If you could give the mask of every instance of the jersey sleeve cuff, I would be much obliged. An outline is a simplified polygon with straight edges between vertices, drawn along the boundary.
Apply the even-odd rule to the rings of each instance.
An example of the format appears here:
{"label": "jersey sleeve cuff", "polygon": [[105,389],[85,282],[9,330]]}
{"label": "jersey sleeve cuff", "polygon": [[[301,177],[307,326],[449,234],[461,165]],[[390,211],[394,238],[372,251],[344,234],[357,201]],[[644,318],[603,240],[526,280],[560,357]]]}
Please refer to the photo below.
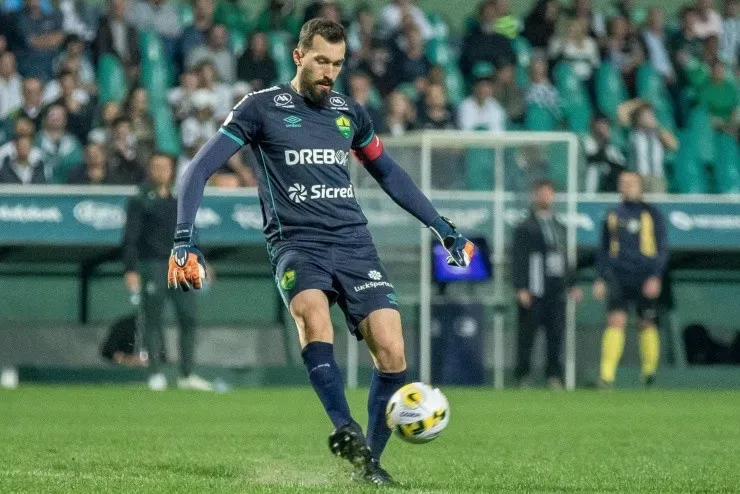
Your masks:
{"label": "jersey sleeve cuff", "polygon": [[219,132],[235,141],[235,142],[241,146],[245,146],[245,142],[231,132],[222,127],[220,129],[219,127]]}

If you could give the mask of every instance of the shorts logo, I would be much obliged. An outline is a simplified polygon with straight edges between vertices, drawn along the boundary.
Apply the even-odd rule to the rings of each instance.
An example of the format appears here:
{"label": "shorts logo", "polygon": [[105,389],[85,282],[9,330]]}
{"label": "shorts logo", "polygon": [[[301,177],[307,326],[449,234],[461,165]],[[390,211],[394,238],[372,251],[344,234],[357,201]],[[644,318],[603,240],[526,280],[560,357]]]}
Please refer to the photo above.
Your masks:
{"label": "shorts logo", "polygon": [[302,120],[299,116],[291,115],[283,119],[286,124],[286,128],[300,128]]}
{"label": "shorts logo", "polygon": [[396,293],[387,293],[386,296],[388,300],[389,303],[393,305],[398,305],[398,302]]}
{"label": "shorts logo", "polygon": [[372,270],[368,272],[368,277],[373,280],[377,281],[383,278],[380,272],[376,270]]}
{"label": "shorts logo", "polygon": [[307,199],[307,193],[306,188],[302,184],[294,183],[288,190],[288,194],[290,199],[296,203],[301,203]]}
{"label": "shorts logo", "polygon": [[329,99],[331,106],[336,107],[342,107],[346,106],[346,103],[344,99],[340,97],[334,96]]}
{"label": "shorts logo", "polygon": [[351,131],[351,123],[347,117],[342,115],[335,119],[335,123],[340,132],[345,138],[349,138]]}
{"label": "shorts logo", "polygon": [[292,96],[288,93],[282,93],[275,96],[274,96],[273,100],[276,105],[280,107],[285,106],[291,103],[292,101]]}
{"label": "shorts logo", "polygon": [[296,278],[296,271],[291,269],[285,272],[280,280],[280,287],[284,290],[291,290],[295,286]]}

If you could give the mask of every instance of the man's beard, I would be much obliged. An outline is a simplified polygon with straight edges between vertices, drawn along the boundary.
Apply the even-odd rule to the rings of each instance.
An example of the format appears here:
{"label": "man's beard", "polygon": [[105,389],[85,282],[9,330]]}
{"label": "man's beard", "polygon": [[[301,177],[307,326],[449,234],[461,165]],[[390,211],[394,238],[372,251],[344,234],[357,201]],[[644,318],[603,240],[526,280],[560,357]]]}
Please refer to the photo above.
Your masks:
{"label": "man's beard", "polygon": [[311,74],[306,71],[304,71],[301,78],[301,87],[304,93],[304,97],[308,99],[313,104],[317,106],[325,106],[329,99],[334,82],[328,79],[325,79],[320,82],[328,83],[328,91],[324,92],[320,91],[326,86],[321,85],[315,80]]}

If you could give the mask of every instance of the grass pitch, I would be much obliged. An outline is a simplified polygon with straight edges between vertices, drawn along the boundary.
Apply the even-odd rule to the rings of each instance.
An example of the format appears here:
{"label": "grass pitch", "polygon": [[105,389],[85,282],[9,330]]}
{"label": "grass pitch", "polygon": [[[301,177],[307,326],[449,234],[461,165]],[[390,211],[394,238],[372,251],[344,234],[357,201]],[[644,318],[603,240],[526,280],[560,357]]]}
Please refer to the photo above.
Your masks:
{"label": "grass pitch", "polygon": [[[329,455],[326,443],[330,425],[311,389],[240,390],[221,395],[172,391],[154,393],[138,388],[30,387],[0,393],[0,493],[193,492],[374,492],[378,489],[357,486],[349,481],[349,465]],[[512,493],[571,492],[740,493],[740,392],[668,391],[563,392],[444,389],[451,403],[451,423],[441,437],[428,445],[414,446],[392,437],[383,460],[386,467],[402,485],[398,491],[451,493],[458,492]],[[357,418],[365,422],[365,391],[350,393],[349,397]]]}

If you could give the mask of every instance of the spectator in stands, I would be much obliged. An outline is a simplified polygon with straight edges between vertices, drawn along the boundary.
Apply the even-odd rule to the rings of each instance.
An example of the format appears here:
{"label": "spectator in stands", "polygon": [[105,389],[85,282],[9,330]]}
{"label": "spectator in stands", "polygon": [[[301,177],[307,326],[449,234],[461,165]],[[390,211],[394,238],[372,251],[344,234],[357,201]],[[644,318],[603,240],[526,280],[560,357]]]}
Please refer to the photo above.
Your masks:
{"label": "spectator in stands", "polygon": [[419,28],[412,24],[406,27],[404,31],[404,39],[403,48],[397,52],[392,62],[393,70],[398,74],[398,82],[414,82],[419,78],[424,78],[430,68],[431,64],[425,53],[424,39]]}
{"label": "spectator in stands", "polygon": [[214,24],[208,31],[205,44],[193,48],[186,60],[186,67],[191,68],[202,62],[207,61],[212,63],[218,74],[220,80],[228,84],[233,83],[236,78],[236,69],[233,55],[228,44],[228,33],[223,25]]}
{"label": "spectator in stands", "polygon": [[68,71],[63,71],[59,76],[59,82],[61,93],[59,97],[54,103],[64,107],[67,113],[67,130],[81,142],[85,142],[90,131],[94,111],[94,107],[87,92],[79,88],[76,72]]}
{"label": "spectator in stands", "polygon": [[386,113],[383,129],[381,133],[387,133],[393,136],[398,136],[402,135],[411,128],[416,118],[414,109],[409,99],[405,94],[398,91],[393,91],[387,96]]}
{"label": "spectator in stands", "polygon": [[686,79],[684,75],[684,70],[690,61],[701,59],[704,49],[701,41],[696,34],[696,27],[698,23],[698,14],[693,8],[685,7],[681,11],[681,29],[673,35],[669,43],[669,50],[673,57],[672,62],[675,69],[678,70],[678,79],[681,86],[686,85]]}
{"label": "spectator in stands", "polygon": [[525,19],[522,35],[528,40],[533,49],[546,50],[555,31],[560,5],[557,0],[538,0],[537,2]]}
{"label": "spectator in stands", "polygon": [[674,151],[678,148],[678,141],[672,133],[659,125],[652,106],[643,100],[637,98],[621,104],[618,108],[618,118],[623,125],[630,124],[631,129],[629,134],[628,165],[629,169],[638,173],[642,178],[645,192],[651,193],[665,193],[667,189],[664,168],[665,150]]}
{"label": "spectator in stands", "polygon": [[506,65],[498,69],[494,75],[495,80],[494,89],[494,93],[496,100],[500,102],[506,113],[508,121],[517,124],[522,124],[525,112],[525,96],[523,90],[516,82],[514,74],[514,65]]}
{"label": "spectator in stands", "polygon": [[620,72],[629,91],[633,94],[636,92],[635,74],[637,67],[643,63],[644,59],[644,53],[637,37],[631,34],[629,22],[623,16],[616,16],[609,19],[607,30],[607,38],[604,43],[603,60],[613,63]]}
{"label": "spectator in stands", "polygon": [[138,45],[138,30],[126,20],[127,0],[108,0],[108,13],[100,18],[97,33],[92,48],[95,64],[102,55],[111,54],[117,56],[126,69],[127,75],[130,80],[137,80],[141,56]]}
{"label": "spectator in stands", "polygon": [[209,185],[222,188],[236,188],[244,186],[256,186],[256,180],[250,168],[245,164],[243,152],[237,152],[228,160],[227,164],[215,173],[209,181]]}
{"label": "spectator in stands", "polygon": [[738,58],[740,55],[738,48],[740,45],[740,13],[738,10],[738,0],[726,0],[724,4],[724,17],[722,27],[722,34],[720,40],[720,47],[722,60],[731,66],[737,66],[740,62]]}
{"label": "spectator in stands", "polygon": [[275,31],[285,31],[297,39],[301,26],[300,21],[296,14],[295,4],[294,0],[269,0],[267,7],[260,13],[256,21],[255,30],[264,32]]}
{"label": "spectator in stands", "polygon": [[211,93],[202,89],[197,91],[193,94],[192,101],[194,108],[194,114],[184,120],[181,126],[181,136],[183,145],[188,148],[195,147],[197,142],[204,142],[217,132],[218,126],[214,120],[213,115],[213,97]]}
{"label": "spectator in stands", "polygon": [[395,70],[391,70],[391,55],[386,43],[378,39],[374,39],[371,44],[369,58],[359,63],[357,70],[365,73],[369,75],[373,85],[384,98],[390,94],[397,84],[397,75]]}
{"label": "spectator in stands", "polygon": [[127,14],[129,22],[140,31],[154,31],[159,37],[167,61],[175,61],[181,32],[180,18],[177,4],[171,0],[139,0],[130,7]]}
{"label": "spectator in stands", "polygon": [[[0,33],[0,54],[4,53],[9,50],[8,49],[7,37],[1,31]],[[5,28],[3,28],[4,32]]]}
{"label": "spectator in stands", "polygon": [[109,138],[112,134],[113,123],[121,116],[121,111],[120,104],[115,101],[109,101],[104,104],[101,109],[99,126],[91,130],[87,137],[87,142],[104,145],[108,142]]}
{"label": "spectator in stands", "polygon": [[80,84],[84,85],[89,89],[95,85],[96,77],[95,69],[85,53],[85,43],[83,39],[76,35],[69,35],[65,40],[64,49],[54,60],[53,66],[55,74],[59,74],[62,70],[67,70],[74,69],[77,73]]}
{"label": "spectator in stands", "polygon": [[370,56],[373,37],[375,33],[376,21],[373,11],[368,4],[362,3],[356,9],[353,18],[354,19],[350,25],[347,32],[347,46],[351,55],[350,61],[353,69],[363,62],[369,60]]}
{"label": "spectator in stands", "polygon": [[38,78],[23,78],[22,87],[22,91],[23,101],[21,106],[10,118],[16,118],[22,116],[29,118],[34,124],[35,129],[39,130],[44,113],[44,109],[42,101],[42,83]]}
{"label": "spectator in stands", "polygon": [[183,60],[188,60],[191,52],[195,48],[204,44],[209,31],[214,23],[214,0],[193,0],[193,19],[192,23],[184,28],[180,40],[180,53]]}
{"label": "spectator in stands", "polygon": [[180,83],[178,87],[173,88],[168,91],[167,98],[176,119],[181,122],[190,116],[194,110],[192,99],[194,94],[198,90],[199,80],[197,72],[193,69],[188,69],[181,73],[179,77]]}
{"label": "spectator in stands", "polygon": [[606,35],[606,25],[604,16],[592,9],[591,0],[573,0],[572,6],[564,11],[569,18],[580,20],[586,28],[586,33],[594,39],[599,40]]}
{"label": "spectator in stands", "polygon": [[417,26],[420,32],[422,39],[427,40],[431,38],[433,34],[432,28],[425,14],[419,7],[414,4],[414,0],[392,0],[392,2],[384,6],[380,11],[379,22],[378,26],[380,31],[379,34],[383,39],[389,39],[397,33],[405,23],[405,18]]}
{"label": "spectator in stands", "polygon": [[90,143],[85,147],[84,160],[83,164],[71,170],[67,178],[67,184],[88,185],[102,185],[109,184],[110,180],[106,166],[106,162],[105,149],[103,145],[95,143]]}
{"label": "spectator in stands", "polygon": [[713,8],[713,0],[697,0],[695,7],[698,17],[694,30],[697,37],[702,40],[712,36],[720,36],[722,33],[722,17]]}
{"label": "spectator in stands", "polygon": [[531,60],[530,67],[530,77],[526,97],[527,104],[535,104],[549,111],[558,122],[562,117],[562,103],[558,91],[550,81],[548,75],[548,63],[546,59],[541,57],[536,57]]}
{"label": "spectator in stands", "polygon": [[378,109],[370,102],[372,88],[370,79],[367,74],[360,72],[352,72],[349,77],[349,94],[353,100],[365,108],[371,119],[375,128],[379,130],[382,126],[382,116]]}
{"label": "spectator in stands", "polygon": [[[331,0],[317,0],[305,9],[304,18],[304,23],[316,17],[329,19],[339,24],[344,24],[341,8],[339,4]],[[311,13],[312,9],[315,13]]]}
{"label": "spectator in stands", "polygon": [[564,36],[561,36],[554,39],[549,48],[549,57],[556,63],[560,61],[569,62],[572,66],[574,72],[578,78],[589,86],[594,71],[600,62],[598,45],[594,39],[588,35],[585,23],[582,19],[571,19],[567,24],[567,30]]}
{"label": "spectator in stands", "polygon": [[154,149],[154,124],[153,120],[149,114],[149,100],[147,90],[142,87],[135,87],[130,93],[125,105],[126,116],[131,123],[131,129],[135,137],[139,151],[147,155]]}
{"label": "spectator in stands", "polygon": [[67,114],[64,107],[55,103],[49,107],[44,118],[41,131],[37,133],[36,142],[38,146],[44,153],[44,160],[50,174],[50,178],[53,183],[66,183],[70,170],[82,163],[82,147],[77,138],[67,131]]}
{"label": "spectator in stands", "polygon": [[215,23],[225,25],[229,32],[237,32],[243,35],[248,34],[250,27],[250,14],[245,8],[240,0],[218,0],[215,11],[214,18]]}
{"label": "spectator in stands", "polygon": [[459,63],[461,72],[468,81],[474,79],[473,68],[480,62],[487,62],[495,68],[516,63],[516,57],[510,41],[507,37],[494,31],[493,20],[496,14],[496,1],[485,1],[479,5],[478,16],[478,23],[468,33],[463,41]]}
{"label": "spectator in stands", "polygon": [[447,101],[444,87],[437,84],[430,84],[427,87],[419,106],[418,117],[414,125],[414,129],[422,129],[445,130],[455,129],[455,122],[453,113]]}
{"label": "spectator in stands", "polygon": [[509,0],[493,0],[492,3],[494,8],[493,23],[493,31],[502,35],[510,39],[516,38],[520,30],[519,22],[517,18],[511,14],[509,6]]}
{"label": "spectator in stands", "polygon": [[591,124],[591,133],[584,138],[583,147],[587,163],[586,168],[585,191],[592,193],[600,192],[609,193],[617,192],[618,177],[626,168],[626,160],[621,150],[613,144],[611,125],[608,118],[602,115],[594,118]]}
{"label": "spectator in stands", "polygon": [[22,87],[23,81],[21,76],[17,71],[15,54],[10,51],[4,51],[0,56],[0,121],[7,119],[11,114],[19,109],[23,102]]}
{"label": "spectator in stands", "polygon": [[221,82],[215,68],[211,62],[204,61],[194,67],[199,76],[199,88],[209,90],[213,95],[214,101],[213,106],[216,120],[222,120],[226,118],[233,106],[232,90],[230,86]]}
{"label": "spectator in stands", "polygon": [[714,129],[736,136],[738,131],[738,125],[740,121],[740,103],[737,86],[734,82],[725,77],[725,66],[720,60],[716,59],[710,63],[710,76],[695,86],[699,102],[710,114]]}
{"label": "spectator in stands", "polygon": [[[29,137],[32,141],[35,140],[35,135],[36,131],[31,120],[25,117],[20,117],[13,122],[13,127],[10,131],[10,137],[0,147],[0,165],[5,158],[15,152],[15,140],[19,137]],[[41,150],[35,147],[32,149],[32,156],[37,156],[41,158],[43,154]]]}
{"label": "spectator in stands", "polygon": [[642,40],[645,46],[645,53],[650,64],[663,78],[667,85],[673,85],[676,81],[676,74],[668,51],[667,42],[664,30],[664,26],[662,10],[658,7],[651,7],[648,12],[647,22],[642,31]]}
{"label": "spectator in stands", "polygon": [[276,82],[277,74],[276,65],[269,52],[269,41],[267,35],[261,32],[255,32],[250,35],[246,49],[239,58],[237,62],[237,76],[238,80],[245,81],[249,83],[253,90],[257,91],[269,87]]}
{"label": "spectator in stands", "polygon": [[490,76],[482,75],[475,82],[473,89],[473,94],[469,97],[462,101],[458,109],[457,122],[457,127],[462,130],[501,131],[505,131],[506,117],[506,113],[502,106],[494,97],[494,86],[493,81]]}
{"label": "spectator in stands", "polygon": [[45,82],[52,78],[53,74],[52,63],[57,51],[61,46],[64,40],[64,34],[62,28],[63,17],[57,9],[47,14],[41,9],[40,0],[25,0],[23,9],[19,18],[19,29],[25,46],[19,53],[19,61],[20,71],[25,77],[34,76]]}
{"label": "spectator in stands", "polygon": [[147,159],[138,152],[136,138],[131,129],[131,122],[125,117],[120,117],[113,122],[111,137],[109,140],[107,152],[107,159],[112,182],[117,184],[126,185],[133,185],[141,183],[145,177],[145,161]]}
{"label": "spectator in stands", "polygon": [[0,164],[0,183],[5,184],[42,184],[46,183],[45,167],[41,153],[33,153],[33,143],[31,138],[26,136],[19,136],[14,139],[12,148],[9,153],[5,156]]}

